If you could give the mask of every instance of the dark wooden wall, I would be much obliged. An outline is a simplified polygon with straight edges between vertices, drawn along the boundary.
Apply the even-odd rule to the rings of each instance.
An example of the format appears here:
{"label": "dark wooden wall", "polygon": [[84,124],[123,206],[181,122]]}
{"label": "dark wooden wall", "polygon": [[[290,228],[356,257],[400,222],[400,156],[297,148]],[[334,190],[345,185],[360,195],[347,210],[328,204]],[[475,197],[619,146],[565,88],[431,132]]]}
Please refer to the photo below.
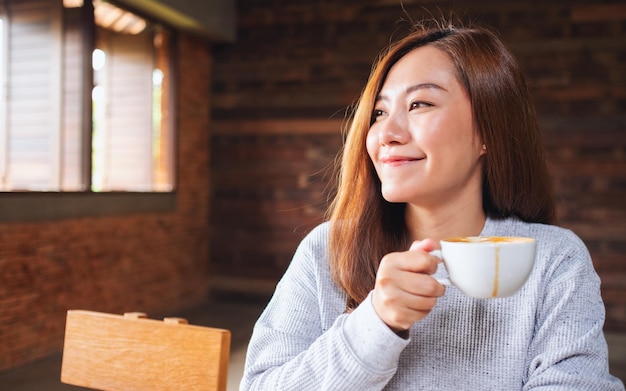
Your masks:
{"label": "dark wooden wall", "polygon": [[213,79],[212,188],[211,249],[212,267],[220,283],[236,290],[250,289],[257,282],[274,283],[285,270],[300,239],[322,219],[327,202],[328,169],[341,145],[341,128],[346,110],[357,98],[366,81],[374,59],[392,37],[402,35],[411,19],[454,14],[464,21],[480,22],[496,28],[519,60],[526,73],[534,97],[558,195],[560,224],[576,231],[587,244],[603,281],[602,291],[608,312],[607,329],[626,331],[626,103],[626,4],[622,1],[553,0],[540,2],[500,1],[404,1],[404,11],[400,1],[349,0],[337,1],[302,0],[298,1],[240,1],[238,38],[235,44],[216,48]]}

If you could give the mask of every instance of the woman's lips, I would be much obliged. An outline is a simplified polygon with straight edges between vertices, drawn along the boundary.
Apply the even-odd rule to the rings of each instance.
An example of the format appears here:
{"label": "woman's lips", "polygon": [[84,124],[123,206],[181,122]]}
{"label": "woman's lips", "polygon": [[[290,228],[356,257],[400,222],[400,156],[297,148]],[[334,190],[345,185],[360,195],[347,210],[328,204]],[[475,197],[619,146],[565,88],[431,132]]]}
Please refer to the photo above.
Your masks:
{"label": "woman's lips", "polygon": [[380,160],[383,165],[388,166],[399,166],[412,163],[418,161],[423,160],[423,158],[412,157],[402,156],[385,156],[387,157],[382,157]]}

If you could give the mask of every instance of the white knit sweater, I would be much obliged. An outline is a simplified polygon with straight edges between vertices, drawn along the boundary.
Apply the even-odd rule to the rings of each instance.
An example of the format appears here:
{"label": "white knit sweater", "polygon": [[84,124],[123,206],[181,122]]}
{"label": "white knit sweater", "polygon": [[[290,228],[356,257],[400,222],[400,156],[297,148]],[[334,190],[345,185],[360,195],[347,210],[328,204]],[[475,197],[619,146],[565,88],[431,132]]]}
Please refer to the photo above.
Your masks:
{"label": "white knit sweater", "polygon": [[324,223],[312,231],[300,244],[288,269],[276,288],[275,294],[255,326],[248,350],[241,390],[460,390],[625,390],[622,382],[609,374],[607,346],[602,331],[605,312],[600,293],[600,283],[586,248],[580,239],[570,231],[553,226],[525,223],[515,219],[498,220],[488,219],[481,235],[528,236],[537,239],[537,262],[526,285],[512,297],[499,299],[474,299],[464,295],[454,287],[449,287],[430,314],[411,328],[408,341],[393,333],[376,314],[369,297],[350,314],[345,314],[346,296],[331,279],[327,262],[327,244],[329,223]]}

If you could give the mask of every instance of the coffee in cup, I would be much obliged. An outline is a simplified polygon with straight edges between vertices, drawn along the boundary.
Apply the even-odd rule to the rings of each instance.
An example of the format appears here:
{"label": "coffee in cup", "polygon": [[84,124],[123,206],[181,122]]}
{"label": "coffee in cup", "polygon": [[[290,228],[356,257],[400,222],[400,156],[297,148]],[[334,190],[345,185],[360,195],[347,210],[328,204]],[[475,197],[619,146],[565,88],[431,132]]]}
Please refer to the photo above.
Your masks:
{"label": "coffee in cup", "polygon": [[474,237],[452,237],[440,241],[441,249],[430,253],[442,259],[448,276],[436,280],[445,285],[454,285],[467,295],[476,298],[498,298],[511,296],[523,286],[531,272],[535,261],[536,241],[532,238],[522,237],[488,236],[478,236]]}

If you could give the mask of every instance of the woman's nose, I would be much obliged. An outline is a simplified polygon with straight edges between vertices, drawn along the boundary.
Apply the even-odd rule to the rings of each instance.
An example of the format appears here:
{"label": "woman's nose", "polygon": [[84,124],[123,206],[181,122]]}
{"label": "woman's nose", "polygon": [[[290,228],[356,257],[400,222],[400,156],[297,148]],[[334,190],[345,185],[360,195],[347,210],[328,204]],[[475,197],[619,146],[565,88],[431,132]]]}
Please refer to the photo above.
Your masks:
{"label": "woman's nose", "polygon": [[379,123],[379,143],[383,145],[404,144],[408,142],[410,135],[406,122],[396,115],[394,116],[390,115]]}

